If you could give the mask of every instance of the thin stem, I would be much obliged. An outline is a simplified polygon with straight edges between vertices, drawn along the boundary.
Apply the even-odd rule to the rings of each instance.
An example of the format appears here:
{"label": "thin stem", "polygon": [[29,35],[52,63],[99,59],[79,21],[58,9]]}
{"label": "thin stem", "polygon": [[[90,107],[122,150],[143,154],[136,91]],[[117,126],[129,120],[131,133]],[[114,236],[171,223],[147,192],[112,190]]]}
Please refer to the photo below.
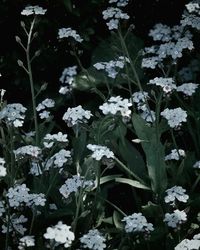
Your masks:
{"label": "thin stem", "polygon": [[194,191],[200,180],[200,174],[199,174],[194,183],[191,189],[191,193]]}
{"label": "thin stem", "polygon": [[36,136],[36,145],[39,145],[39,133],[37,117],[36,107],[35,96],[34,89],[34,85],[32,71],[30,55],[30,48],[32,35],[34,26],[36,19],[37,18],[34,18],[32,23],[31,24],[30,30],[28,34],[28,40],[27,44],[26,53],[27,65],[29,78],[31,90],[32,101],[33,111],[34,121]]}

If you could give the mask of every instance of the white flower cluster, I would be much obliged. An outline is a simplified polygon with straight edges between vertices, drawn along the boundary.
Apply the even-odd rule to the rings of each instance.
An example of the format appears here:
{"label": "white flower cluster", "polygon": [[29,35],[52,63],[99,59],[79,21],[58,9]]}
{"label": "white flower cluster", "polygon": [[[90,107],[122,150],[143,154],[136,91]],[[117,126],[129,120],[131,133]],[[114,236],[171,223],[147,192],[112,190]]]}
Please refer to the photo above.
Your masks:
{"label": "white flower cluster", "polygon": [[[40,103],[38,105],[36,108],[37,111],[41,113],[39,113],[40,118],[42,119],[46,119],[50,117],[50,111],[47,111],[46,108],[53,108],[55,105],[55,101],[51,99],[47,98]],[[41,110],[43,112],[40,112]]]}
{"label": "white flower cluster", "polygon": [[79,106],[71,108],[68,108],[66,113],[64,114],[62,119],[66,122],[69,127],[71,127],[80,123],[86,123],[91,117],[92,116],[91,111],[87,110],[84,110],[80,104]]}
{"label": "white flower cluster", "polygon": [[200,6],[198,1],[193,1],[185,5],[186,7],[186,9],[182,16],[181,24],[184,26],[191,26],[193,28],[197,28],[195,29],[200,30]]}
{"label": "white flower cluster", "polygon": [[172,228],[176,228],[180,225],[186,221],[187,221],[187,214],[183,211],[181,211],[177,209],[172,213],[167,213],[166,212],[165,217],[163,221],[167,223],[168,226]]}
{"label": "white flower cluster", "polygon": [[[129,59],[127,57],[119,56],[116,60],[112,60],[108,62],[99,62],[93,65],[97,70],[105,70],[108,74],[109,77],[115,79],[119,72],[121,68],[122,69],[123,69],[126,63],[130,63]],[[117,69],[118,67],[118,71]]]}
{"label": "white flower cluster", "polygon": [[6,119],[5,120],[5,122],[9,124],[11,124],[15,127],[22,127],[22,126],[24,122],[25,115],[24,114],[27,109],[22,104],[18,103],[12,103],[14,104],[9,104],[4,107],[0,112],[0,120]]}
{"label": "white flower cluster", "polygon": [[8,198],[9,203],[10,207],[14,207],[15,208],[25,205],[29,207],[38,206],[44,206],[46,201],[45,195],[41,193],[37,194],[31,194],[29,193],[30,189],[26,187],[26,184],[21,184],[23,185],[19,185],[13,188],[14,187],[9,188],[7,193],[6,195]]}
{"label": "white flower cluster", "polygon": [[182,122],[186,122],[187,114],[187,112],[180,108],[170,109],[166,108],[165,110],[161,112],[161,116],[163,116],[166,120],[167,118],[168,123],[171,128],[177,128],[182,125]]}
{"label": "white flower cluster", "polygon": [[152,223],[148,223],[146,219],[142,214],[143,213],[133,213],[132,215],[126,216],[121,220],[124,221],[125,221],[125,231],[128,233],[149,233],[154,230],[153,225]]}
{"label": "white flower cluster", "polygon": [[102,12],[103,16],[103,19],[106,20],[111,19],[106,23],[107,25],[109,30],[118,29],[120,19],[121,20],[125,20],[129,19],[129,15],[126,13],[122,12],[122,10],[116,7],[108,7],[107,9]]}
{"label": "white flower cluster", "polygon": [[116,97],[112,97],[108,99],[109,100],[102,105],[98,107],[103,113],[105,115],[110,114],[114,115],[118,113],[118,112],[120,113],[122,117],[126,117],[129,118],[131,114],[131,110],[128,108],[132,106],[132,103],[127,99],[122,99],[122,97],[118,96]]}
{"label": "white flower cluster", "polygon": [[46,162],[45,166],[45,170],[49,170],[51,167],[58,168],[63,168],[63,166],[66,162],[67,163],[71,162],[71,152],[67,150],[63,149],[60,150],[60,151],[56,153]]}
{"label": "white flower cluster", "polygon": [[61,28],[58,33],[59,39],[71,37],[75,39],[74,40],[80,43],[83,41],[83,40],[77,32],[77,31],[70,28]]}
{"label": "white flower cluster", "polygon": [[45,14],[47,10],[42,8],[43,7],[41,7],[37,5],[35,6],[26,6],[25,8],[21,13],[21,15],[29,16],[30,15],[34,15],[32,14],[37,15],[43,15]]}
{"label": "white flower cluster", "polygon": [[5,162],[5,160],[4,159],[0,157],[0,177],[5,177],[7,173],[5,166],[4,168]]}
{"label": "white flower cluster", "polygon": [[102,250],[106,248],[106,244],[104,243],[106,240],[97,229],[92,229],[94,230],[89,230],[89,232],[81,237],[80,240],[80,241],[83,245],[83,248],[86,248],[94,250]]}
{"label": "white flower cluster", "polygon": [[185,94],[187,96],[191,96],[196,92],[194,91],[198,88],[198,84],[192,83],[185,83],[177,87],[177,92],[181,92]]}
{"label": "white flower cluster", "polygon": [[59,80],[60,80],[60,82],[64,85],[60,88],[59,93],[61,94],[65,94],[72,91],[73,86],[74,82],[74,79],[77,74],[77,66],[73,66],[71,67],[65,68],[62,73],[62,75]]}
{"label": "white flower cluster", "polygon": [[195,235],[194,234],[193,239],[189,240],[190,239],[185,239],[180,242],[174,249],[175,250],[199,250],[200,248],[200,235],[198,234],[199,235]]}
{"label": "white flower cluster", "polygon": [[165,156],[165,161],[172,160],[178,160],[176,161],[180,160],[180,157],[185,157],[185,151],[182,149],[180,149],[176,150],[178,149],[175,149],[171,150],[171,153]]}
{"label": "white flower cluster", "polygon": [[69,248],[74,240],[75,238],[74,232],[70,231],[71,227],[64,224],[60,221],[54,226],[50,227],[48,227],[46,233],[44,234],[44,238],[46,239],[53,240],[60,245],[60,244],[64,244],[65,249],[66,248]]}
{"label": "white flower cluster", "polygon": [[188,201],[189,197],[187,194],[184,193],[187,191],[180,186],[175,186],[171,188],[166,190],[167,195],[165,197],[165,203],[171,203],[171,205],[174,205],[176,200],[178,200],[178,201],[186,203]]}
{"label": "white flower cluster", "polygon": [[28,236],[25,236],[21,238],[20,237],[18,249],[20,250],[24,250],[28,247],[36,246],[35,245],[35,241],[34,236],[26,235]]}
{"label": "white flower cluster", "polygon": [[[12,232],[14,230],[21,235],[24,235],[25,231],[27,230],[22,224],[26,223],[28,220],[24,215],[20,215],[18,218],[16,214],[12,214],[9,220],[7,216],[6,215],[6,219],[5,224],[2,225],[2,233],[6,234],[9,229],[9,232]],[[9,226],[8,224],[9,222]]]}
{"label": "white flower cluster", "polygon": [[43,144],[45,148],[50,148],[56,143],[54,142],[64,143],[66,143],[64,144],[68,143],[68,138],[67,140],[68,135],[66,134],[61,133],[63,132],[59,132],[56,134],[46,134],[43,140],[44,140]]}
{"label": "white flower cluster", "polygon": [[91,156],[92,158],[98,160],[96,161],[100,161],[103,157],[110,158],[114,158],[114,154],[110,149],[105,146],[90,144],[89,145],[88,143],[87,148],[93,152]]}
{"label": "white flower cluster", "polygon": [[170,93],[174,90],[176,89],[176,85],[174,84],[174,80],[171,78],[170,78],[157,77],[153,79],[148,82],[147,84],[153,85],[160,86],[162,89],[166,94]]}
{"label": "white flower cluster", "polygon": [[142,67],[144,68],[148,68],[155,69],[158,65],[162,65],[161,64],[165,58],[172,58],[170,59],[175,60],[178,58],[182,57],[184,49],[192,50],[194,47],[192,40],[191,42],[192,35],[189,31],[185,31],[183,26],[181,25],[177,25],[171,28],[166,25],[160,24],[156,24],[149,34],[153,39],[155,41],[159,41],[162,43],[159,45],[145,48],[144,51],[145,58],[143,58],[142,63]]}
{"label": "white flower cluster", "polygon": [[83,189],[90,188],[94,187],[94,181],[90,180],[85,180],[84,177],[78,176],[79,175],[75,175],[71,177],[73,178],[69,178],[65,181],[65,185],[64,183],[59,190],[63,197],[67,199],[70,195],[70,194],[74,192],[75,194],[79,189],[80,188],[85,188]]}
{"label": "white flower cluster", "polygon": [[147,92],[143,91],[139,91],[134,93],[133,93],[132,97],[132,101],[137,104],[137,109],[139,110],[146,111],[147,107],[146,106],[146,100],[149,99],[149,96]]}
{"label": "white flower cluster", "polygon": [[110,5],[112,3],[116,3],[117,7],[124,7],[128,5],[129,0],[109,0]]}
{"label": "white flower cluster", "polygon": [[200,169],[200,161],[199,161],[195,162],[195,164],[193,166],[193,168]]}
{"label": "white flower cluster", "polygon": [[31,145],[25,145],[27,146],[23,146],[13,151],[15,155],[16,160],[18,160],[22,158],[28,156],[26,157],[38,158],[41,154],[41,149],[39,147]]}

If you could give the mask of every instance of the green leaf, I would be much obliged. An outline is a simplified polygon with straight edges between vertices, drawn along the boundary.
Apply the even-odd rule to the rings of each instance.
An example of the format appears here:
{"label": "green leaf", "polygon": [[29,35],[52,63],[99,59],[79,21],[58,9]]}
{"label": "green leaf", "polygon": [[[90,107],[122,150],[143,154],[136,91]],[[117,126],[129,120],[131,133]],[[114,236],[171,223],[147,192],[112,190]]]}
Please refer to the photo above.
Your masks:
{"label": "green leaf", "polygon": [[73,157],[75,162],[80,162],[81,159],[86,146],[86,143],[87,135],[85,131],[81,131],[81,133],[78,138],[74,138],[73,145],[74,152],[73,153]]}
{"label": "green leaf", "polygon": [[134,173],[146,182],[147,177],[148,175],[146,165],[141,155],[131,143],[125,138],[122,139],[124,140],[119,140],[118,146],[119,152],[121,156],[126,163],[126,166]]}
{"label": "green leaf", "polygon": [[65,7],[68,11],[72,12],[73,9],[71,0],[63,0],[63,3]]}
{"label": "green leaf", "polygon": [[104,184],[110,181],[114,180],[119,177],[121,177],[121,175],[107,175],[109,176],[105,176],[101,178],[100,179],[100,185]]}
{"label": "green leaf", "polygon": [[151,190],[151,188],[146,186],[143,184],[142,184],[138,181],[133,180],[125,178],[115,178],[115,181],[119,183],[122,183],[127,184],[133,187],[141,189],[150,190]]}
{"label": "green leaf", "polygon": [[115,211],[113,213],[113,218],[114,226],[115,224],[116,228],[121,229],[123,229],[123,223],[121,221],[123,218],[121,214],[119,212]]}
{"label": "green leaf", "polygon": [[135,129],[137,135],[140,140],[144,140],[141,144],[146,156],[147,165],[149,177],[151,181],[151,184],[152,190],[160,196],[166,189],[167,185],[167,180],[166,169],[167,167],[164,160],[165,154],[164,147],[160,141],[161,133],[162,129],[161,127],[157,128],[148,126],[146,122],[139,115],[135,114],[133,114],[132,119],[133,125]]}

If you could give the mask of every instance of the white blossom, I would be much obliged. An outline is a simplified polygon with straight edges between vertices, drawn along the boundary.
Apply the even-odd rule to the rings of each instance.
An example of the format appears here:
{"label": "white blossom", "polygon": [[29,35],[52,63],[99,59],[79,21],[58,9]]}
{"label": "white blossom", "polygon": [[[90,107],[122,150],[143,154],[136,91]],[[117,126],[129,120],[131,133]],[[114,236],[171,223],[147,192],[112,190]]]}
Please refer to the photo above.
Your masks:
{"label": "white blossom", "polygon": [[63,143],[67,144],[65,143],[68,143],[68,138],[67,140],[68,135],[66,134],[61,133],[63,132],[59,132],[56,134],[46,134],[43,140],[45,141],[43,143],[46,148],[51,148],[54,144],[56,142]]}
{"label": "white blossom", "polygon": [[50,227],[48,227],[46,233],[44,234],[44,238],[47,239],[51,240],[55,240],[55,242],[60,244],[64,244],[65,249],[66,248],[70,247],[75,238],[74,232],[70,231],[71,227],[64,224],[60,221],[54,226]]}
{"label": "white blossom", "polygon": [[62,169],[64,165],[64,164],[72,162],[71,161],[71,152],[69,150],[61,149],[60,151],[56,153],[49,159],[47,161],[45,165],[45,170],[49,170],[52,166],[54,168],[58,168]]}
{"label": "white blossom", "polygon": [[84,177],[78,176],[79,175],[75,175],[71,177],[73,178],[69,178],[65,181],[65,185],[64,183],[59,190],[63,197],[67,199],[72,192],[76,193],[79,189],[80,188],[90,188],[94,186],[94,181],[90,180],[85,180]]}
{"label": "white blossom", "polygon": [[127,57],[119,56],[116,60],[112,60],[108,62],[97,62],[97,63],[93,65],[97,70],[105,70],[107,72],[108,76],[109,77],[115,79],[118,74],[121,68],[122,69],[123,69],[126,63],[130,63],[129,59]]}
{"label": "white blossom", "polygon": [[11,124],[15,127],[21,127],[23,125],[25,116],[24,114],[27,109],[22,104],[18,103],[12,103],[14,104],[9,104],[4,107],[0,112],[0,120],[6,119],[5,120],[5,122],[9,124]]}
{"label": "white blossom", "polygon": [[177,209],[172,213],[167,213],[166,212],[165,217],[163,221],[167,223],[168,226],[172,228],[176,228],[180,225],[186,221],[187,221],[187,214],[183,211],[181,211]]}
{"label": "white blossom", "polygon": [[104,243],[106,240],[97,229],[92,229],[94,230],[89,230],[89,232],[81,237],[80,240],[80,241],[83,245],[83,248],[86,248],[94,250],[102,250],[106,248],[106,244]]}
{"label": "white blossom", "polygon": [[127,99],[122,99],[122,97],[118,96],[116,97],[112,97],[106,102],[103,105],[99,106],[99,109],[102,110],[103,114],[106,114],[104,115],[110,114],[114,115],[118,113],[118,112],[120,113],[122,117],[130,117],[131,113],[131,110],[128,108],[132,106],[132,103]]}
{"label": "white blossom", "polygon": [[[19,217],[15,214],[12,214],[10,217],[10,219],[6,216],[5,224],[2,225],[2,233],[6,234],[8,229],[9,232],[12,232],[14,230],[21,235],[25,235],[24,234],[27,230],[27,228],[26,228],[22,225],[28,221],[28,220],[25,216],[21,214]],[[7,224],[9,220],[9,226]]]}
{"label": "white blossom", "polygon": [[4,159],[0,157],[0,177],[5,177],[7,173],[7,171],[5,167],[4,168],[5,162],[5,160]]}
{"label": "white blossom", "polygon": [[159,86],[162,88],[165,93],[169,93],[176,89],[176,85],[174,84],[174,80],[171,78],[155,77],[157,78],[155,78],[151,80],[146,84],[149,84]]}
{"label": "white blossom", "polygon": [[78,124],[79,123],[86,123],[91,117],[92,116],[91,111],[87,110],[84,110],[80,104],[79,106],[71,108],[68,108],[66,113],[64,114],[62,119],[66,122],[69,127],[71,127]]}
{"label": "white blossom", "polygon": [[161,116],[162,116],[167,120],[170,127],[172,128],[176,128],[182,125],[183,122],[186,122],[187,114],[188,113],[181,108],[170,109],[166,108],[165,110],[161,112]]}
{"label": "white blossom", "polygon": [[26,235],[28,236],[23,236],[21,239],[20,237],[18,249],[21,250],[23,250],[27,248],[28,247],[36,246],[35,245],[35,241],[34,236]]}
{"label": "white blossom", "polygon": [[77,74],[77,66],[73,66],[71,67],[65,68],[62,73],[62,75],[59,80],[60,80],[60,81],[64,86],[61,87],[59,91],[59,93],[64,94],[65,94],[72,91],[72,89],[74,85],[74,81],[75,77]]}
{"label": "white blossom", "polygon": [[180,202],[186,203],[188,201],[189,197],[186,193],[186,190],[184,189],[180,186],[175,186],[171,188],[166,190],[167,195],[165,197],[165,203],[172,203],[170,204],[174,205],[176,200],[178,200]]}
{"label": "white blossom", "polygon": [[171,153],[165,156],[165,161],[170,160],[178,160],[176,161],[180,160],[180,157],[185,157],[185,151],[182,149],[180,149],[176,150],[178,149],[175,149],[171,150]]}
{"label": "white blossom", "polygon": [[196,92],[194,91],[198,88],[198,84],[192,83],[185,83],[177,87],[177,91],[180,92],[184,93],[186,96],[191,96]]}
{"label": "white blossom", "polygon": [[41,7],[37,5],[35,6],[26,6],[24,10],[22,10],[21,15],[23,15],[27,16],[35,14],[36,15],[43,15],[45,14],[47,10],[42,8],[43,7]]}
{"label": "white blossom", "polygon": [[128,233],[149,233],[154,230],[153,225],[152,223],[148,223],[146,219],[142,214],[143,213],[133,213],[132,215],[126,216],[121,220],[124,221],[125,221],[125,231]]}
{"label": "white blossom", "polygon": [[116,3],[117,7],[126,7],[124,6],[128,5],[129,0],[109,0],[109,3]]}
{"label": "white blossom", "polygon": [[105,146],[90,144],[89,145],[88,143],[87,148],[93,152],[91,156],[93,158],[97,160],[98,161],[100,161],[103,157],[110,158],[114,158],[114,154],[110,149]]}
{"label": "white blossom", "polygon": [[199,161],[195,162],[195,164],[193,166],[193,168],[200,169],[200,161]]}
{"label": "white blossom", "polygon": [[59,39],[71,37],[75,39],[74,40],[80,43],[83,41],[83,40],[77,32],[77,31],[70,28],[62,28],[60,29],[59,30],[58,35]]}
{"label": "white blossom", "polygon": [[175,250],[199,250],[200,248],[200,241],[199,239],[195,239],[189,240],[190,239],[185,239],[181,241],[174,249]]}
{"label": "white blossom", "polygon": [[27,157],[38,158],[41,154],[41,149],[39,147],[31,145],[25,145],[27,146],[23,146],[13,151],[15,155],[16,160],[18,160],[24,157],[29,156]]}

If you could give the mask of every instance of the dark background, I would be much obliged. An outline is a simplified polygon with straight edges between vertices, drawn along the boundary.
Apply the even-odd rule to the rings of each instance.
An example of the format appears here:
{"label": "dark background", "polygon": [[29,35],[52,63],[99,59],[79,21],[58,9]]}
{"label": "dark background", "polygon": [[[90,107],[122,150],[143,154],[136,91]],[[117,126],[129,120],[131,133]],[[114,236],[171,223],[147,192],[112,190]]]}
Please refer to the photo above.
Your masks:
{"label": "dark background", "polygon": [[[18,59],[24,60],[24,54],[22,50],[15,40],[16,34],[24,41],[25,36],[20,25],[21,20],[27,21],[32,17],[25,17],[20,14],[24,7],[28,4],[34,5],[38,4],[48,10],[45,16],[41,18],[40,26],[38,29],[39,35],[33,45],[34,50],[41,49],[41,56],[33,63],[34,77],[36,84],[41,86],[44,82],[48,82],[48,91],[53,92],[58,91],[59,87],[59,78],[64,67],[75,65],[76,63],[74,59],[67,51],[66,44],[58,41],[57,36],[58,29],[64,27],[71,27],[77,30],[86,41],[82,46],[83,53],[81,57],[81,61],[86,68],[90,66],[90,59],[93,51],[100,41],[108,37],[110,34],[102,17],[102,11],[108,7],[108,1],[100,0],[50,0],[42,1],[42,4],[37,1],[9,0],[1,0],[0,7],[0,27],[1,35],[0,58],[0,88],[7,89],[6,98],[9,102],[23,102],[29,99],[30,95],[28,78],[25,73],[17,64]],[[131,16],[130,23],[134,23],[135,27],[134,34],[142,39],[147,45],[150,40],[148,36],[149,29],[155,24],[161,22],[169,25],[178,24],[185,5],[188,1],[174,0],[133,0],[124,10]]]}

